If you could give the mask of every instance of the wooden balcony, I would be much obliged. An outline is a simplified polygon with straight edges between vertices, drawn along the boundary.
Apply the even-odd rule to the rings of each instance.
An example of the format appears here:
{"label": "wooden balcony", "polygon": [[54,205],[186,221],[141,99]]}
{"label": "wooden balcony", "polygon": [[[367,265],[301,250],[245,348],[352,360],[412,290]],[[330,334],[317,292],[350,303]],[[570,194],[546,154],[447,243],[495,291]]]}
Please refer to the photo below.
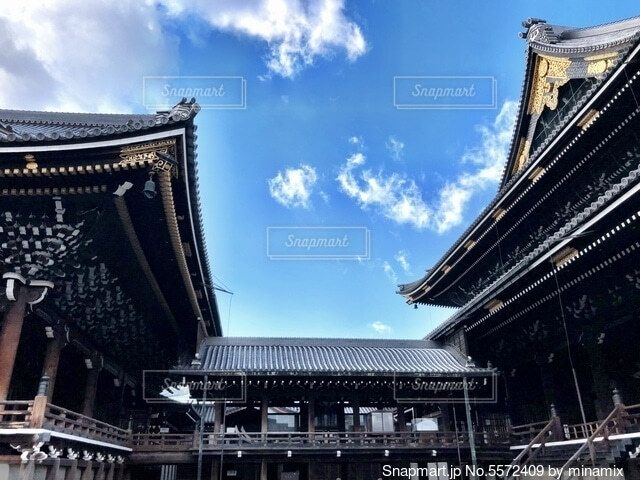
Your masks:
{"label": "wooden balcony", "polygon": [[122,446],[127,446],[130,440],[130,436],[131,432],[69,410],[48,403],[42,424],[42,428],[54,431],[109,443]]}
{"label": "wooden balcony", "polygon": [[[464,432],[392,432],[379,433],[365,432],[291,432],[279,433],[275,432],[261,433],[257,432],[245,433],[207,433],[202,435],[202,448],[206,451],[235,450],[307,450],[366,449],[423,448],[456,448],[460,446],[468,446],[469,442],[468,434]],[[132,434],[131,446],[135,452],[150,452],[196,450],[198,446],[198,434]],[[490,435],[486,432],[476,432],[475,438],[478,445],[507,445],[508,437],[504,435]]]}
{"label": "wooden balcony", "polygon": [[106,423],[46,402],[46,397],[42,396],[30,401],[8,401],[0,402],[0,428],[8,430],[15,430],[15,435],[20,435],[20,430],[27,429],[42,429],[74,436],[80,439],[87,439],[123,447],[129,447],[131,432]]}
{"label": "wooden balcony", "polygon": [[[610,434],[636,433],[640,432],[640,404],[624,406],[624,413],[618,418],[613,419],[608,426]],[[593,435],[602,425],[603,420],[598,420],[585,423],[569,424],[562,425],[563,437],[561,440],[573,440],[586,439]],[[511,429],[511,437],[513,445],[522,445],[526,444],[540,432],[547,424],[548,420],[546,421],[514,426]]]}

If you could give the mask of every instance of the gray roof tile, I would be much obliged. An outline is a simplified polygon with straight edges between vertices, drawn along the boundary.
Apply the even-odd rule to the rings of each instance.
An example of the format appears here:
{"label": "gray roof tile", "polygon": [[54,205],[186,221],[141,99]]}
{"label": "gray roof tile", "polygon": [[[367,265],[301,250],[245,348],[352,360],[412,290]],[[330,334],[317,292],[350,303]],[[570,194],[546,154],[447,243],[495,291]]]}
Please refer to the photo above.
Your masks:
{"label": "gray roof tile", "polygon": [[151,114],[103,114],[29,111],[0,109],[0,143],[42,142],[69,141],[94,137],[101,137],[118,135],[145,130],[190,119],[198,112],[200,108],[193,98],[190,102],[184,99],[170,110]]}
{"label": "gray roof tile", "polygon": [[325,339],[277,338],[246,338],[212,337],[207,339],[201,348],[202,369],[218,371],[238,371],[257,373],[277,372],[282,373],[337,373],[348,374],[383,373],[422,373],[445,374],[476,372],[483,370],[476,367],[467,367],[464,360],[461,356],[430,341],[418,340]]}

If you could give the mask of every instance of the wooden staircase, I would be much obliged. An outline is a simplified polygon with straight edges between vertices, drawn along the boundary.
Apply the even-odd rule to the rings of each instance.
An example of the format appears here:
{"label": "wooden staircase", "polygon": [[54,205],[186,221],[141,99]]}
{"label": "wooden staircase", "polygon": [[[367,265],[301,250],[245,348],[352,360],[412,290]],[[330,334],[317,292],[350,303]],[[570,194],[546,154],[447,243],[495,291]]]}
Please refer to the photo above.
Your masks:
{"label": "wooden staircase", "polygon": [[619,395],[614,392],[614,408],[604,420],[572,427],[562,426],[553,406],[551,419],[511,462],[507,480],[517,478],[519,469],[528,465],[540,465],[558,467],[562,473],[556,477],[566,479],[574,478],[570,471],[572,467],[586,466],[591,467],[620,467],[626,464],[630,454],[640,447],[640,405],[624,406],[620,400]]}

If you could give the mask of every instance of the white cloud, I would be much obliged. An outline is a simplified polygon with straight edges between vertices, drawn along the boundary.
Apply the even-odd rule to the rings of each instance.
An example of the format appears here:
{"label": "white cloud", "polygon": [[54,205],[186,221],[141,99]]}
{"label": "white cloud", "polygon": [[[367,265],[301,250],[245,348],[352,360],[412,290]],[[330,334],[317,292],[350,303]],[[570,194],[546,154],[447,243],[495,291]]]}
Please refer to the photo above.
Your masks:
{"label": "white cloud", "polygon": [[403,157],[404,149],[405,144],[393,136],[389,136],[389,137],[385,145],[391,156],[395,161],[401,161]]}
{"label": "white cloud", "polygon": [[382,267],[384,272],[392,283],[395,285],[398,283],[398,278],[396,273],[392,266],[386,261],[382,262]]}
{"label": "white cloud", "polygon": [[311,204],[310,198],[318,178],[315,168],[303,164],[298,168],[288,168],[283,172],[279,171],[276,176],[268,180],[269,190],[272,197],[279,203],[288,208],[300,207],[303,208],[309,208]]}
{"label": "white cloud", "polygon": [[183,27],[188,30],[185,35],[193,42],[200,42],[194,19],[203,19],[206,27],[259,40],[268,45],[267,66],[270,72],[290,78],[319,57],[328,58],[341,49],[351,62],[366,52],[366,41],[359,26],[345,15],[343,0],[253,0],[240,2],[235,0],[117,0],[52,0],[45,2],[35,0],[5,1],[0,9],[0,86],[0,105],[7,108],[105,112],[128,112],[142,101],[142,77],[173,75],[178,73],[179,46],[180,38],[175,34],[177,21],[184,20]]}
{"label": "white cloud", "polygon": [[356,170],[365,164],[366,158],[363,153],[359,152],[348,157],[346,162],[340,169],[337,180],[342,191],[355,200],[364,209],[373,207],[380,211],[384,216],[400,224],[410,224],[419,229],[426,228],[432,215],[431,211],[422,198],[420,190],[414,181],[395,173],[385,175],[379,171],[376,175],[369,170],[362,170],[358,176]]}
{"label": "white cloud", "polygon": [[408,259],[408,253],[403,250],[399,250],[394,257],[396,261],[401,267],[405,273],[410,273],[411,269]]}
{"label": "white cloud", "polygon": [[496,185],[500,180],[507,157],[517,112],[517,103],[512,101],[506,101],[492,124],[479,126],[478,129],[481,134],[481,141],[478,146],[466,150],[461,159],[462,164],[477,167],[473,170],[463,172],[455,181],[447,183],[441,190],[439,194],[439,201],[435,218],[435,228],[440,233],[444,232],[462,222],[464,209],[473,194],[490,186]]}
{"label": "white cloud", "polygon": [[[510,101],[506,101],[492,124],[477,126],[481,136],[480,145],[466,150],[460,159],[460,163],[464,171],[454,180],[448,182],[438,191],[436,200],[428,203],[424,200],[422,191],[413,179],[396,172],[386,174],[382,172],[374,173],[368,169],[363,169],[367,159],[362,152],[351,154],[340,168],[337,180],[342,191],[355,200],[362,209],[374,208],[384,216],[400,224],[409,224],[420,230],[429,228],[439,233],[444,233],[462,222],[465,208],[474,194],[491,186],[495,186],[500,179],[509,149],[513,125],[517,111],[517,103]],[[399,155],[403,152],[404,144],[396,140],[395,148]],[[362,145],[362,138],[357,142],[349,141],[356,146]],[[391,139],[387,144],[388,150],[392,144]]]}
{"label": "white cloud", "polygon": [[152,3],[132,0],[109,1],[61,0],[44,2],[24,0],[19,2],[5,1],[0,10],[0,43],[3,51],[0,55],[0,105],[9,108],[85,111],[128,111],[133,103],[139,102],[142,96],[142,76],[147,75],[169,75],[175,73],[178,43],[178,37],[162,29],[161,15]]}
{"label": "white cloud", "polygon": [[391,328],[390,326],[380,321],[376,321],[372,323],[371,322],[370,327],[377,332],[377,333],[382,334],[390,333],[392,329]]}
{"label": "white cloud", "polygon": [[266,56],[266,63],[270,72],[285,77],[294,77],[305,67],[313,64],[317,57],[331,57],[337,49],[344,51],[348,60],[352,62],[366,52],[367,44],[360,27],[344,15],[344,0],[256,0],[240,2],[234,0],[163,0],[170,14],[175,15],[194,13],[200,16],[216,29],[240,34],[266,42],[269,50]]}

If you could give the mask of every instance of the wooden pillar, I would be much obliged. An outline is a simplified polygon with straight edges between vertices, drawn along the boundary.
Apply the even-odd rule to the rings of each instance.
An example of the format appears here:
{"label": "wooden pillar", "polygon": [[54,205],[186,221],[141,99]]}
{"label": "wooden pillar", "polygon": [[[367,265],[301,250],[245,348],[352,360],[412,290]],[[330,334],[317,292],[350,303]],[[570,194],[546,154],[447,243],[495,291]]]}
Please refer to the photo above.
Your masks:
{"label": "wooden pillar", "polygon": [[125,470],[129,470],[125,468],[125,467],[124,463],[117,463],[115,469],[115,480],[124,480],[127,478],[128,474],[129,473]]}
{"label": "wooden pillar", "polygon": [[0,336],[0,401],[7,400],[17,352],[23,324],[26,306],[26,291],[21,289],[15,302],[11,303],[4,315],[4,320]]}
{"label": "wooden pillar", "polygon": [[53,396],[59,363],[61,352],[65,344],[64,336],[62,332],[55,332],[55,338],[49,340],[47,344],[44,362],[42,372],[42,376],[47,376],[49,379],[47,395],[48,400],[50,403]]}
{"label": "wooden pillar", "polygon": [[92,461],[87,461],[86,464],[85,468],[81,476],[81,480],[94,480],[93,463]]}
{"label": "wooden pillar", "polygon": [[214,403],[214,433],[223,433],[222,431],[223,425],[222,427],[223,421],[223,403],[219,401]]}
{"label": "wooden pillar", "polygon": [[95,476],[95,480],[105,480],[105,465],[103,461],[99,462],[97,471]]}
{"label": "wooden pillar", "polygon": [[99,376],[102,365],[101,357],[97,355],[92,358],[92,368],[88,370],[84,393],[83,408],[82,414],[88,417],[93,417]]}
{"label": "wooden pillar", "polygon": [[535,360],[539,370],[542,390],[546,406],[549,409],[551,405],[555,403],[554,384],[553,374],[551,370],[552,366],[547,360],[548,357],[543,354],[537,354]]}
{"label": "wooden pillar", "polygon": [[268,480],[267,473],[268,473],[267,468],[267,464],[266,460],[263,459],[261,462],[260,475],[260,480]]}
{"label": "wooden pillar", "polygon": [[440,431],[452,431],[451,425],[450,404],[444,403],[440,405],[441,416],[440,414]]}
{"label": "wooden pillar", "polygon": [[66,475],[65,480],[80,480],[80,473],[78,467],[78,461],[74,459],[71,464],[68,468]]}
{"label": "wooden pillar", "polygon": [[358,398],[354,398],[352,402],[353,424],[353,432],[357,432],[361,431],[360,412],[360,402]]}
{"label": "wooden pillar", "polygon": [[406,424],[405,407],[399,403],[396,407],[397,427],[399,432],[407,431]]}
{"label": "wooden pillar", "polygon": [[268,431],[268,397],[264,396],[262,397],[261,406],[261,432],[265,435]]}
{"label": "wooden pillar", "polygon": [[310,396],[308,402],[308,409],[307,424],[308,432],[315,433],[315,398],[312,396]]}
{"label": "wooden pillar", "polygon": [[344,432],[346,428],[345,423],[345,414],[344,412],[345,408],[343,403],[341,402],[337,402],[336,405],[337,413],[338,427],[339,431]]}
{"label": "wooden pillar", "polygon": [[52,282],[38,280],[28,281],[19,274],[12,272],[7,272],[2,275],[4,283],[6,297],[10,303],[8,308],[4,315],[4,319],[0,336],[0,401],[6,400],[8,396],[20,338],[27,304],[34,305],[42,301],[45,297],[49,289],[53,287]]}
{"label": "wooden pillar", "polygon": [[22,463],[20,467],[20,480],[33,480],[35,477],[35,460],[30,460],[26,463]]}
{"label": "wooden pillar", "polygon": [[606,356],[601,345],[594,340],[587,344],[585,349],[590,361],[589,363],[593,381],[594,405],[598,419],[602,420],[606,418],[613,408],[613,404],[611,403],[609,394],[612,384],[606,362]]}
{"label": "wooden pillar", "polygon": [[114,480],[116,464],[112,462],[109,462],[107,466],[106,480]]}
{"label": "wooden pillar", "polygon": [[46,470],[46,480],[62,480],[64,477],[64,472],[60,470],[60,462],[61,464],[60,458],[55,458],[52,463]]}
{"label": "wooden pillar", "polygon": [[550,411],[551,419],[554,422],[551,431],[552,436],[555,441],[561,441],[565,440],[564,435],[563,426],[554,404],[551,404]]}
{"label": "wooden pillar", "polygon": [[220,480],[219,477],[220,464],[216,461],[212,461],[211,465],[210,480]]}

